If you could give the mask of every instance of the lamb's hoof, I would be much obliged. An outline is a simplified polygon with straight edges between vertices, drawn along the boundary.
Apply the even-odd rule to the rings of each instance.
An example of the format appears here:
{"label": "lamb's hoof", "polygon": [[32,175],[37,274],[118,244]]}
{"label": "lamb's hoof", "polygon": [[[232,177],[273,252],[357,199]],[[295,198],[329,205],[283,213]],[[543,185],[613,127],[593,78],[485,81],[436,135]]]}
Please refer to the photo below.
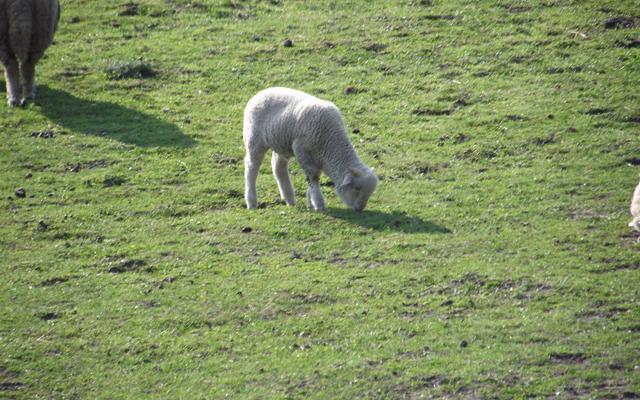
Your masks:
{"label": "lamb's hoof", "polygon": [[26,99],[21,100],[20,105],[20,107],[27,107],[30,102],[30,100],[25,98]]}
{"label": "lamb's hoof", "polygon": [[9,99],[7,103],[9,107],[11,107],[12,108],[20,105],[20,102],[16,99]]}

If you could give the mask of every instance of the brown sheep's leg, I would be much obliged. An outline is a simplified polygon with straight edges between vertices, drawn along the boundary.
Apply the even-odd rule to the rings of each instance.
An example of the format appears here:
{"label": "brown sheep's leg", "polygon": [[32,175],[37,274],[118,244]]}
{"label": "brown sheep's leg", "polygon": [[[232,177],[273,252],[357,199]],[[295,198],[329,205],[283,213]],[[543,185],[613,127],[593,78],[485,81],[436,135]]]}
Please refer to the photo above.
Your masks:
{"label": "brown sheep's leg", "polygon": [[35,98],[35,62],[29,61],[21,65],[21,72],[23,81],[22,88],[22,100],[21,105],[25,105],[31,101]]}
{"label": "brown sheep's leg", "polygon": [[7,89],[7,93],[8,105],[12,107],[18,105],[20,101],[20,75],[18,63],[16,59],[12,58],[5,63],[4,62],[5,70],[5,74]]}

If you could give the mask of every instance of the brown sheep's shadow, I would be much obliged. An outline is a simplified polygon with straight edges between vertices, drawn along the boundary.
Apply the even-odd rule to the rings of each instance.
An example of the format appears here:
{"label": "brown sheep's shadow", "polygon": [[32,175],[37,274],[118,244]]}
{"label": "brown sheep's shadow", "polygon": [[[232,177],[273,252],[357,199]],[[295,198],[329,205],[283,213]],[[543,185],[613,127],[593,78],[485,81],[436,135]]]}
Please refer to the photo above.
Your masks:
{"label": "brown sheep's shadow", "polygon": [[121,142],[143,147],[189,147],[195,145],[197,142],[185,134],[175,125],[150,115],[109,102],[83,99],[61,90],[51,88],[44,85],[38,87],[36,102],[40,107],[43,114],[53,121],[67,128],[87,134],[112,138]]}
{"label": "brown sheep's shadow", "polygon": [[435,233],[444,234],[453,233],[450,229],[432,222],[424,220],[418,217],[409,215],[404,212],[396,211],[389,213],[373,210],[368,210],[358,213],[350,209],[340,208],[326,208],[326,214],[334,218],[343,220],[347,222],[371,229],[383,231],[388,230],[400,231],[406,233]]}

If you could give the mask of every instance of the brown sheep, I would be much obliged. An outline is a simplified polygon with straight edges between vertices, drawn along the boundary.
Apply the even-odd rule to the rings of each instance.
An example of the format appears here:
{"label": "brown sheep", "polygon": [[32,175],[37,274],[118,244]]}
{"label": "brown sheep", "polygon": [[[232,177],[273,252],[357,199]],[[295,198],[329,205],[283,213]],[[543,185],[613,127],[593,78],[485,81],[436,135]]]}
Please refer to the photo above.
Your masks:
{"label": "brown sheep", "polygon": [[25,105],[35,97],[35,66],[51,43],[60,17],[60,5],[58,0],[0,0],[0,62],[4,65],[7,88],[8,105],[12,106]]}

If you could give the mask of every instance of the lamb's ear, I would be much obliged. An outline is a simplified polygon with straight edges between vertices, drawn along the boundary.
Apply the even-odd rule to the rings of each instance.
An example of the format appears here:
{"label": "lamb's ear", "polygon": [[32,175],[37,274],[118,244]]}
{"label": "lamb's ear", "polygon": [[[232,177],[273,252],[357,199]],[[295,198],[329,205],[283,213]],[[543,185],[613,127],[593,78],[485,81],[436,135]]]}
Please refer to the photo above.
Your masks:
{"label": "lamb's ear", "polygon": [[361,177],[363,174],[364,173],[360,170],[354,167],[348,167],[349,171],[353,174],[353,176],[357,177]]}
{"label": "lamb's ear", "polygon": [[345,175],[343,180],[340,186],[348,186],[352,184],[354,175],[350,172]]}

